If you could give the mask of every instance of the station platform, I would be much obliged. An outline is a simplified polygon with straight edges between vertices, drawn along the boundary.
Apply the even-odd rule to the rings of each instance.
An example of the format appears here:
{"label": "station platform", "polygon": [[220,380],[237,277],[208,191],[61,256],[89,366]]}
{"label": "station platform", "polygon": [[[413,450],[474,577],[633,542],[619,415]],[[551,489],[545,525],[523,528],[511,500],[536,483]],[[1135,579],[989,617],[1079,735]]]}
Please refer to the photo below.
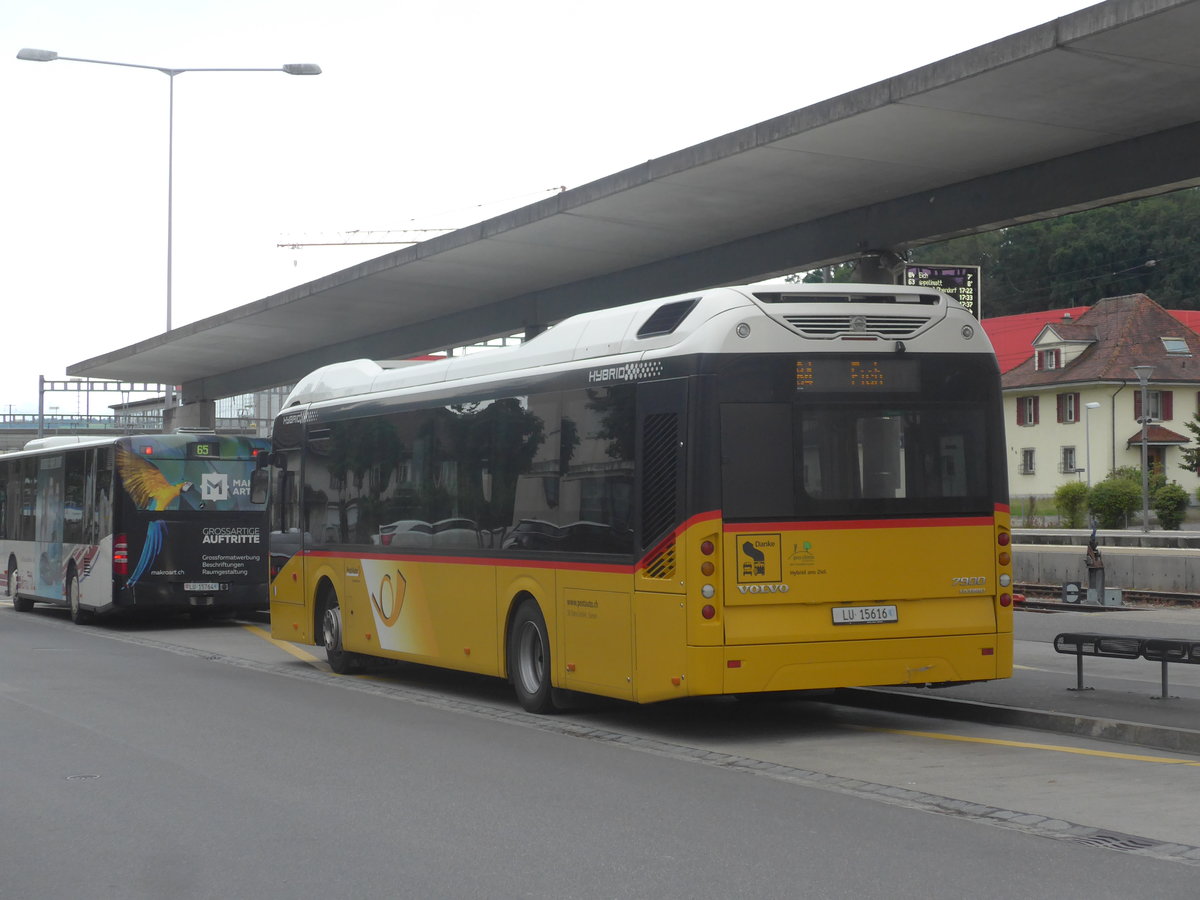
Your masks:
{"label": "station platform", "polygon": [[937,689],[913,688],[854,689],[839,692],[838,702],[949,719],[975,721],[1036,729],[1200,756],[1200,664],[1167,663],[1168,698],[1162,699],[1162,664],[1141,659],[1131,660],[1085,656],[1083,662],[1083,690],[1077,690],[1076,656],[1055,652],[1053,640],[1058,633],[1075,632],[1194,640],[1200,643],[1200,607],[1141,607],[1099,608],[1086,612],[1065,605],[1061,608],[1018,610],[1015,616],[1015,665],[1012,679]]}

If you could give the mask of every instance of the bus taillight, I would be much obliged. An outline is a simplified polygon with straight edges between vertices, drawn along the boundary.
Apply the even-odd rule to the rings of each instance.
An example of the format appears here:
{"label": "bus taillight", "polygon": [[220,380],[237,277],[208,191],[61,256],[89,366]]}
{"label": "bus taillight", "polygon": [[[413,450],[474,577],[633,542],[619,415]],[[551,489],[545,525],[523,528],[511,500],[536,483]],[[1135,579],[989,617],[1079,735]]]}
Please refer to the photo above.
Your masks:
{"label": "bus taillight", "polygon": [[128,575],[128,546],[126,533],[115,534],[113,541],[113,562],[112,566],[114,574],[124,576]]}

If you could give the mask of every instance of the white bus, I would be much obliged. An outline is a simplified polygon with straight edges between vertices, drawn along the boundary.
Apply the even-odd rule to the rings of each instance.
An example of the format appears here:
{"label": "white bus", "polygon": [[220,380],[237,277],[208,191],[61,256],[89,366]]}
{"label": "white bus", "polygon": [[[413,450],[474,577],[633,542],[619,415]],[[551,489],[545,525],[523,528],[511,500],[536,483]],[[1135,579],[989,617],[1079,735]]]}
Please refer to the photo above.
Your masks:
{"label": "white bus", "polygon": [[257,455],[270,447],[267,439],[179,433],[95,438],[63,436],[32,440],[22,451],[0,456],[0,563],[4,594],[20,612],[40,603],[69,608],[72,620],[81,624],[96,615],[122,609],[191,611],[198,618],[216,612],[264,609],[267,566],[264,506],[250,501],[250,482]]}

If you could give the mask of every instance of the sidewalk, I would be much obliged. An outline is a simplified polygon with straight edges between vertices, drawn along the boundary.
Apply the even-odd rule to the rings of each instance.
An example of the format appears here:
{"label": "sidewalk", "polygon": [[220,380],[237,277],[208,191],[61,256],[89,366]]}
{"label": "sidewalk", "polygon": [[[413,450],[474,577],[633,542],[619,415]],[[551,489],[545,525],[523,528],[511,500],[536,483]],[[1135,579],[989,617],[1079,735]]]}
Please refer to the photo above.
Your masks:
{"label": "sidewalk", "polygon": [[1169,699],[1161,699],[1162,665],[1151,661],[1083,657],[1083,691],[1077,691],[1076,656],[1056,653],[1052,641],[1059,632],[1078,632],[1194,640],[1200,643],[1200,608],[1143,609],[1122,608],[1095,612],[1019,610],[1015,617],[1014,678],[941,689],[901,688],[862,689],[840,692],[839,702],[947,718],[1003,724],[1116,741],[1140,746],[1200,755],[1200,665],[1178,663],[1168,664]]}

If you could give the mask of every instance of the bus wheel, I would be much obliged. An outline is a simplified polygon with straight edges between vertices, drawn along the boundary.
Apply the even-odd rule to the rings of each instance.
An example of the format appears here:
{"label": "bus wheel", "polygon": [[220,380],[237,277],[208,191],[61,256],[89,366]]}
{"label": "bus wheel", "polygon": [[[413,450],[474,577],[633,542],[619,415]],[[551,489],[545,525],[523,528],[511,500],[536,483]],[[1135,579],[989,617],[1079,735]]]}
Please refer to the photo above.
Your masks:
{"label": "bus wheel", "polygon": [[79,585],[76,572],[72,570],[68,574],[65,585],[65,596],[68,602],[71,620],[76,624],[81,625],[90,623],[93,618],[92,612],[81,607],[80,602]]}
{"label": "bus wheel", "polygon": [[358,662],[355,654],[342,649],[342,626],[340,610],[336,596],[331,595],[328,599],[322,619],[322,634],[328,662],[332,671],[337,674],[350,674],[358,668]]}
{"label": "bus wheel", "polygon": [[514,617],[508,637],[508,669],[518,700],[523,708],[529,712],[541,714],[555,712],[550,675],[550,652],[546,624],[537,603],[527,599],[518,609]]}
{"label": "bus wheel", "polygon": [[13,606],[17,611],[24,612],[28,612],[32,610],[34,606],[34,601],[29,599],[18,596],[16,584],[17,576],[17,568],[15,563],[10,563],[6,580],[6,593],[11,598]]}

